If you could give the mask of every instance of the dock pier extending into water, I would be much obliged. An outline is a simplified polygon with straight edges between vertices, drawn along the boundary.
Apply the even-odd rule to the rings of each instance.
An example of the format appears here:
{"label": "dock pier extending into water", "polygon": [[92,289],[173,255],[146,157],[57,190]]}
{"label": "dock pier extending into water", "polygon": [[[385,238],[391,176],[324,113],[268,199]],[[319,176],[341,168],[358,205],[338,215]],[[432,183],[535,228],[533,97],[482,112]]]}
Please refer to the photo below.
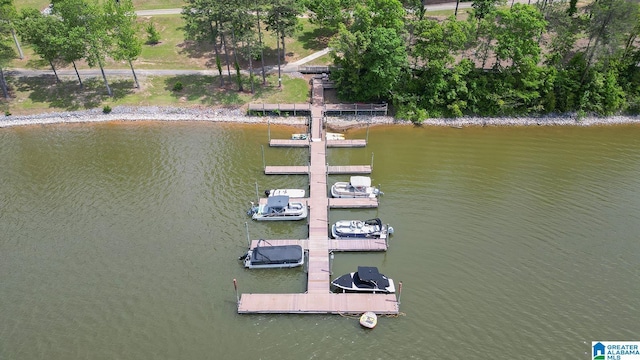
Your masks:
{"label": "dock pier extending into water", "polygon": [[[334,251],[387,251],[387,239],[357,239],[341,240],[329,238],[328,231],[329,218],[328,209],[343,207],[378,207],[378,199],[334,199],[328,197],[327,174],[370,174],[373,166],[328,166],[326,162],[326,150],[328,145],[323,128],[325,106],[323,100],[324,82],[322,78],[313,78],[312,103],[306,109],[300,104],[295,104],[295,111],[308,111],[310,115],[310,140],[289,140],[297,143],[288,143],[284,141],[270,141],[271,146],[309,146],[310,162],[308,166],[265,166],[265,174],[308,174],[310,194],[306,201],[309,208],[309,239],[275,240],[267,240],[273,245],[287,245],[298,244],[308,251],[307,272],[307,290],[303,293],[275,294],[264,294],[244,293],[239,297],[237,309],[238,313],[313,313],[358,314],[370,311],[380,314],[399,314],[399,303],[395,294],[369,293],[332,293],[330,286],[331,279],[330,254]],[[285,111],[286,107],[281,105],[257,105],[248,107],[252,111],[268,111],[275,108],[279,111]],[[257,246],[257,241],[253,240],[250,248]],[[372,112],[382,110],[371,106]],[[365,146],[361,142],[356,146]],[[386,115],[386,105],[383,111]]]}

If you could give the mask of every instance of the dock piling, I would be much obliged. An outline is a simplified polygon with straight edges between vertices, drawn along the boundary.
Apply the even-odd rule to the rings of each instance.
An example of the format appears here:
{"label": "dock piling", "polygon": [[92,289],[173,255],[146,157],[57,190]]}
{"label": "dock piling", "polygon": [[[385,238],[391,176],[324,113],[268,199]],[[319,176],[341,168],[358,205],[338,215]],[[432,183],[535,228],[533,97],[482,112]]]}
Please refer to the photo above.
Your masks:
{"label": "dock piling", "polygon": [[234,277],[233,282],[236,296],[236,300],[238,305],[240,304],[240,300],[237,285],[237,281]]}
{"label": "dock piling", "polygon": [[247,236],[248,246],[251,247],[251,241],[249,232],[248,223],[249,222],[245,222],[245,227]]}

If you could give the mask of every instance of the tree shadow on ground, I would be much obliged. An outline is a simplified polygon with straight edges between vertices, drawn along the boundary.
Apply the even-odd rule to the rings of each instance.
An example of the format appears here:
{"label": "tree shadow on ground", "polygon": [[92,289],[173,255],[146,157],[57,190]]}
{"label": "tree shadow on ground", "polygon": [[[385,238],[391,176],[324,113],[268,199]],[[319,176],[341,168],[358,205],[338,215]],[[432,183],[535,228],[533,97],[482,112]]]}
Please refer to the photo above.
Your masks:
{"label": "tree shadow on ground", "polygon": [[[220,76],[184,75],[170,77],[165,80],[165,90],[173,97],[183,102],[197,102],[203,105],[211,106],[234,107],[238,107],[259,98],[267,96],[274,92],[275,88],[269,82],[263,86],[261,76],[254,76],[254,93],[250,94],[251,86],[249,76],[245,75],[242,76],[243,84],[243,92],[238,91],[238,86],[235,75],[231,78],[224,76],[224,85],[220,86]],[[176,90],[176,85],[178,82],[182,84],[182,90]]]}
{"label": "tree shadow on ground", "polygon": [[[225,86],[220,88],[220,81],[218,76],[183,75],[167,78],[165,81],[165,90],[173,97],[181,101],[194,102],[198,102],[204,105],[215,106],[215,105],[230,106],[238,106],[242,105],[247,101],[242,99],[241,94],[237,90],[237,86],[234,82],[230,82],[228,78],[225,78]],[[176,83],[182,84],[182,90],[176,90]]]}
{"label": "tree shadow on ground", "polygon": [[193,41],[186,40],[176,46],[179,48],[178,53],[186,56],[190,58],[207,58],[214,57],[212,54],[214,53],[213,44],[209,42],[200,43]]}
{"label": "tree shadow on ground", "polygon": [[301,42],[304,49],[309,49],[318,51],[322,50],[328,46],[330,40],[336,33],[336,31],[324,28],[317,28],[312,31],[306,31],[301,33],[298,37],[298,41]]}
{"label": "tree shadow on ground", "polygon": [[70,111],[95,108],[99,106],[105,101],[111,99],[120,99],[132,93],[134,90],[133,80],[127,80],[121,79],[110,82],[110,86],[113,93],[113,97],[109,96],[101,78],[93,78],[83,79],[84,88],[80,88],[79,83],[75,80],[66,80],[56,83],[54,75],[42,75],[44,76],[12,78],[10,83],[15,92],[28,93],[28,97],[32,102],[49,104],[49,108],[56,108]]}

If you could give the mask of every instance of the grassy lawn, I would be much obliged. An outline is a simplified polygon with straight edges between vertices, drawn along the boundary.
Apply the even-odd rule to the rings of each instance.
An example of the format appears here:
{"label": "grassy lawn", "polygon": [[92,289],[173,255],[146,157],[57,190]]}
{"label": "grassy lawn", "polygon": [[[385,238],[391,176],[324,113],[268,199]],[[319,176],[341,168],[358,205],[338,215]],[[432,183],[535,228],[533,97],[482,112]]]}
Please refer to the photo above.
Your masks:
{"label": "grassy lawn", "polygon": [[[133,0],[134,7],[138,10],[160,9],[173,8],[178,8],[184,6],[185,2],[182,0]],[[20,10],[26,8],[36,8],[41,10],[48,6],[48,4],[52,1],[48,0],[15,0],[14,3],[17,9]]]}
{"label": "grassy lawn", "polygon": [[[221,87],[219,77],[186,75],[183,76],[140,77],[141,89],[135,89],[133,79],[129,77],[109,78],[114,97],[108,96],[102,79],[98,77],[83,79],[84,88],[80,89],[77,80],[66,77],[61,83],[55,84],[54,76],[46,76],[22,78],[9,78],[12,99],[8,102],[0,101],[0,110],[9,112],[14,115],[28,114],[55,111],[69,111],[99,108],[105,105],[115,106],[124,105],[144,106],[148,105],[163,106],[183,106],[187,107],[200,106],[230,106],[235,107],[242,106],[250,102],[293,102],[300,103],[309,101],[309,88],[305,79],[283,76],[283,89],[277,89],[277,79],[275,75],[267,77],[267,85],[262,86],[260,77],[254,77],[255,93],[251,94],[248,76],[244,77],[244,92],[238,92],[236,83],[225,77],[225,86]],[[184,85],[182,91],[174,91],[174,86],[178,81]]]}
{"label": "grassy lawn", "polygon": [[[260,76],[255,77],[255,93],[251,95],[248,77],[245,77],[244,92],[238,92],[236,83],[225,78],[225,86],[220,88],[219,77],[187,75],[183,76],[147,77],[140,78],[141,90],[135,89],[131,77],[109,77],[110,85],[115,95],[109,98],[101,78],[83,78],[84,88],[80,89],[76,79],[66,76],[61,83],[55,84],[55,79],[50,74],[37,77],[8,77],[11,90],[11,100],[7,102],[0,101],[0,111],[7,111],[15,115],[54,111],[69,111],[120,105],[195,106],[241,106],[251,102],[300,103],[309,101],[309,86],[305,79],[293,78],[283,75],[283,88],[277,89],[277,75],[268,76],[268,85],[262,86]],[[161,35],[161,42],[156,45],[143,44],[142,53],[133,65],[136,70],[171,69],[179,70],[196,69],[215,70],[215,58],[211,44],[197,44],[184,40],[184,33],[181,28],[185,24],[180,15],[138,16],[140,26],[140,39],[147,40],[146,25],[152,22]],[[332,33],[311,23],[306,19],[300,19],[302,28],[287,40],[287,62],[298,60],[326,47]],[[49,64],[41,60],[28,45],[23,44],[24,59],[15,59],[8,67],[50,70]],[[265,44],[265,66],[277,65],[275,36],[265,30],[263,37]],[[182,6],[182,1],[168,0],[145,1],[137,0],[135,4],[144,4],[143,8],[169,8]],[[31,7],[42,8],[47,7],[48,1],[36,0],[19,1],[19,8]],[[129,69],[128,62],[107,61],[104,69]],[[330,56],[323,56],[312,63],[316,65],[330,64]],[[55,64],[57,70],[73,70],[72,65]],[[184,86],[181,92],[173,92],[173,87],[179,80]],[[81,69],[89,69],[85,62],[80,61],[75,64]],[[240,67],[248,70],[248,62],[243,60]],[[225,56],[222,52],[223,69],[226,74]],[[254,68],[260,68],[260,60],[253,62]],[[234,61],[231,53],[230,60]]]}

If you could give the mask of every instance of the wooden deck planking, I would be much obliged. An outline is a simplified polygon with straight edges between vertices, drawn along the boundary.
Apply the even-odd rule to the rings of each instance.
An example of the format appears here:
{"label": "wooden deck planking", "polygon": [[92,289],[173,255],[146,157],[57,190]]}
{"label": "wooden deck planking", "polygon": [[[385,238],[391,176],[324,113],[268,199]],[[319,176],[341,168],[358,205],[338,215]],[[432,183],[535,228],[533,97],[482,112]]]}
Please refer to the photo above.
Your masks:
{"label": "wooden deck planking", "polygon": [[[308,240],[306,239],[264,239],[260,245],[261,246],[272,246],[295,245],[301,245],[304,250],[308,250]],[[257,247],[260,240],[252,240],[251,242],[250,249]]]}
{"label": "wooden deck planking", "polygon": [[347,165],[343,166],[328,166],[327,170],[329,174],[370,174],[372,171],[372,167],[369,165],[358,165],[352,166]]}
{"label": "wooden deck planking", "polygon": [[337,209],[338,208],[377,208],[379,203],[378,198],[329,198],[329,207]]}
{"label": "wooden deck planking", "polygon": [[309,140],[301,140],[281,139],[271,139],[269,143],[270,147],[300,147],[300,148],[309,146]]}
{"label": "wooden deck planking", "polygon": [[[353,251],[385,251],[388,249],[387,242],[383,239],[328,239],[325,233],[317,237],[318,239],[322,238],[327,242],[326,251],[342,251],[346,252]],[[303,249],[308,250],[309,248],[309,239],[268,239],[261,242],[261,246],[301,245]],[[256,248],[259,240],[252,240],[251,242],[250,249]],[[312,244],[314,244],[318,244],[318,240]],[[316,246],[314,250],[319,250]]]}
{"label": "wooden deck planking", "polygon": [[387,242],[383,239],[331,239],[328,248],[332,251],[346,252],[357,251],[385,251],[388,249]]}
{"label": "wooden deck planking", "polygon": [[296,313],[339,314],[360,314],[371,310],[377,314],[399,314],[399,305],[394,294],[333,293],[275,294],[254,294],[246,293],[241,296],[238,308],[238,313]]}
{"label": "wooden deck planking", "polygon": [[264,171],[266,175],[305,175],[309,173],[309,166],[265,166]]}
{"label": "wooden deck planking", "polygon": [[326,141],[327,145],[327,147],[332,148],[339,148],[362,147],[366,147],[367,143],[367,141],[363,139],[347,139],[343,140],[328,140]]}

